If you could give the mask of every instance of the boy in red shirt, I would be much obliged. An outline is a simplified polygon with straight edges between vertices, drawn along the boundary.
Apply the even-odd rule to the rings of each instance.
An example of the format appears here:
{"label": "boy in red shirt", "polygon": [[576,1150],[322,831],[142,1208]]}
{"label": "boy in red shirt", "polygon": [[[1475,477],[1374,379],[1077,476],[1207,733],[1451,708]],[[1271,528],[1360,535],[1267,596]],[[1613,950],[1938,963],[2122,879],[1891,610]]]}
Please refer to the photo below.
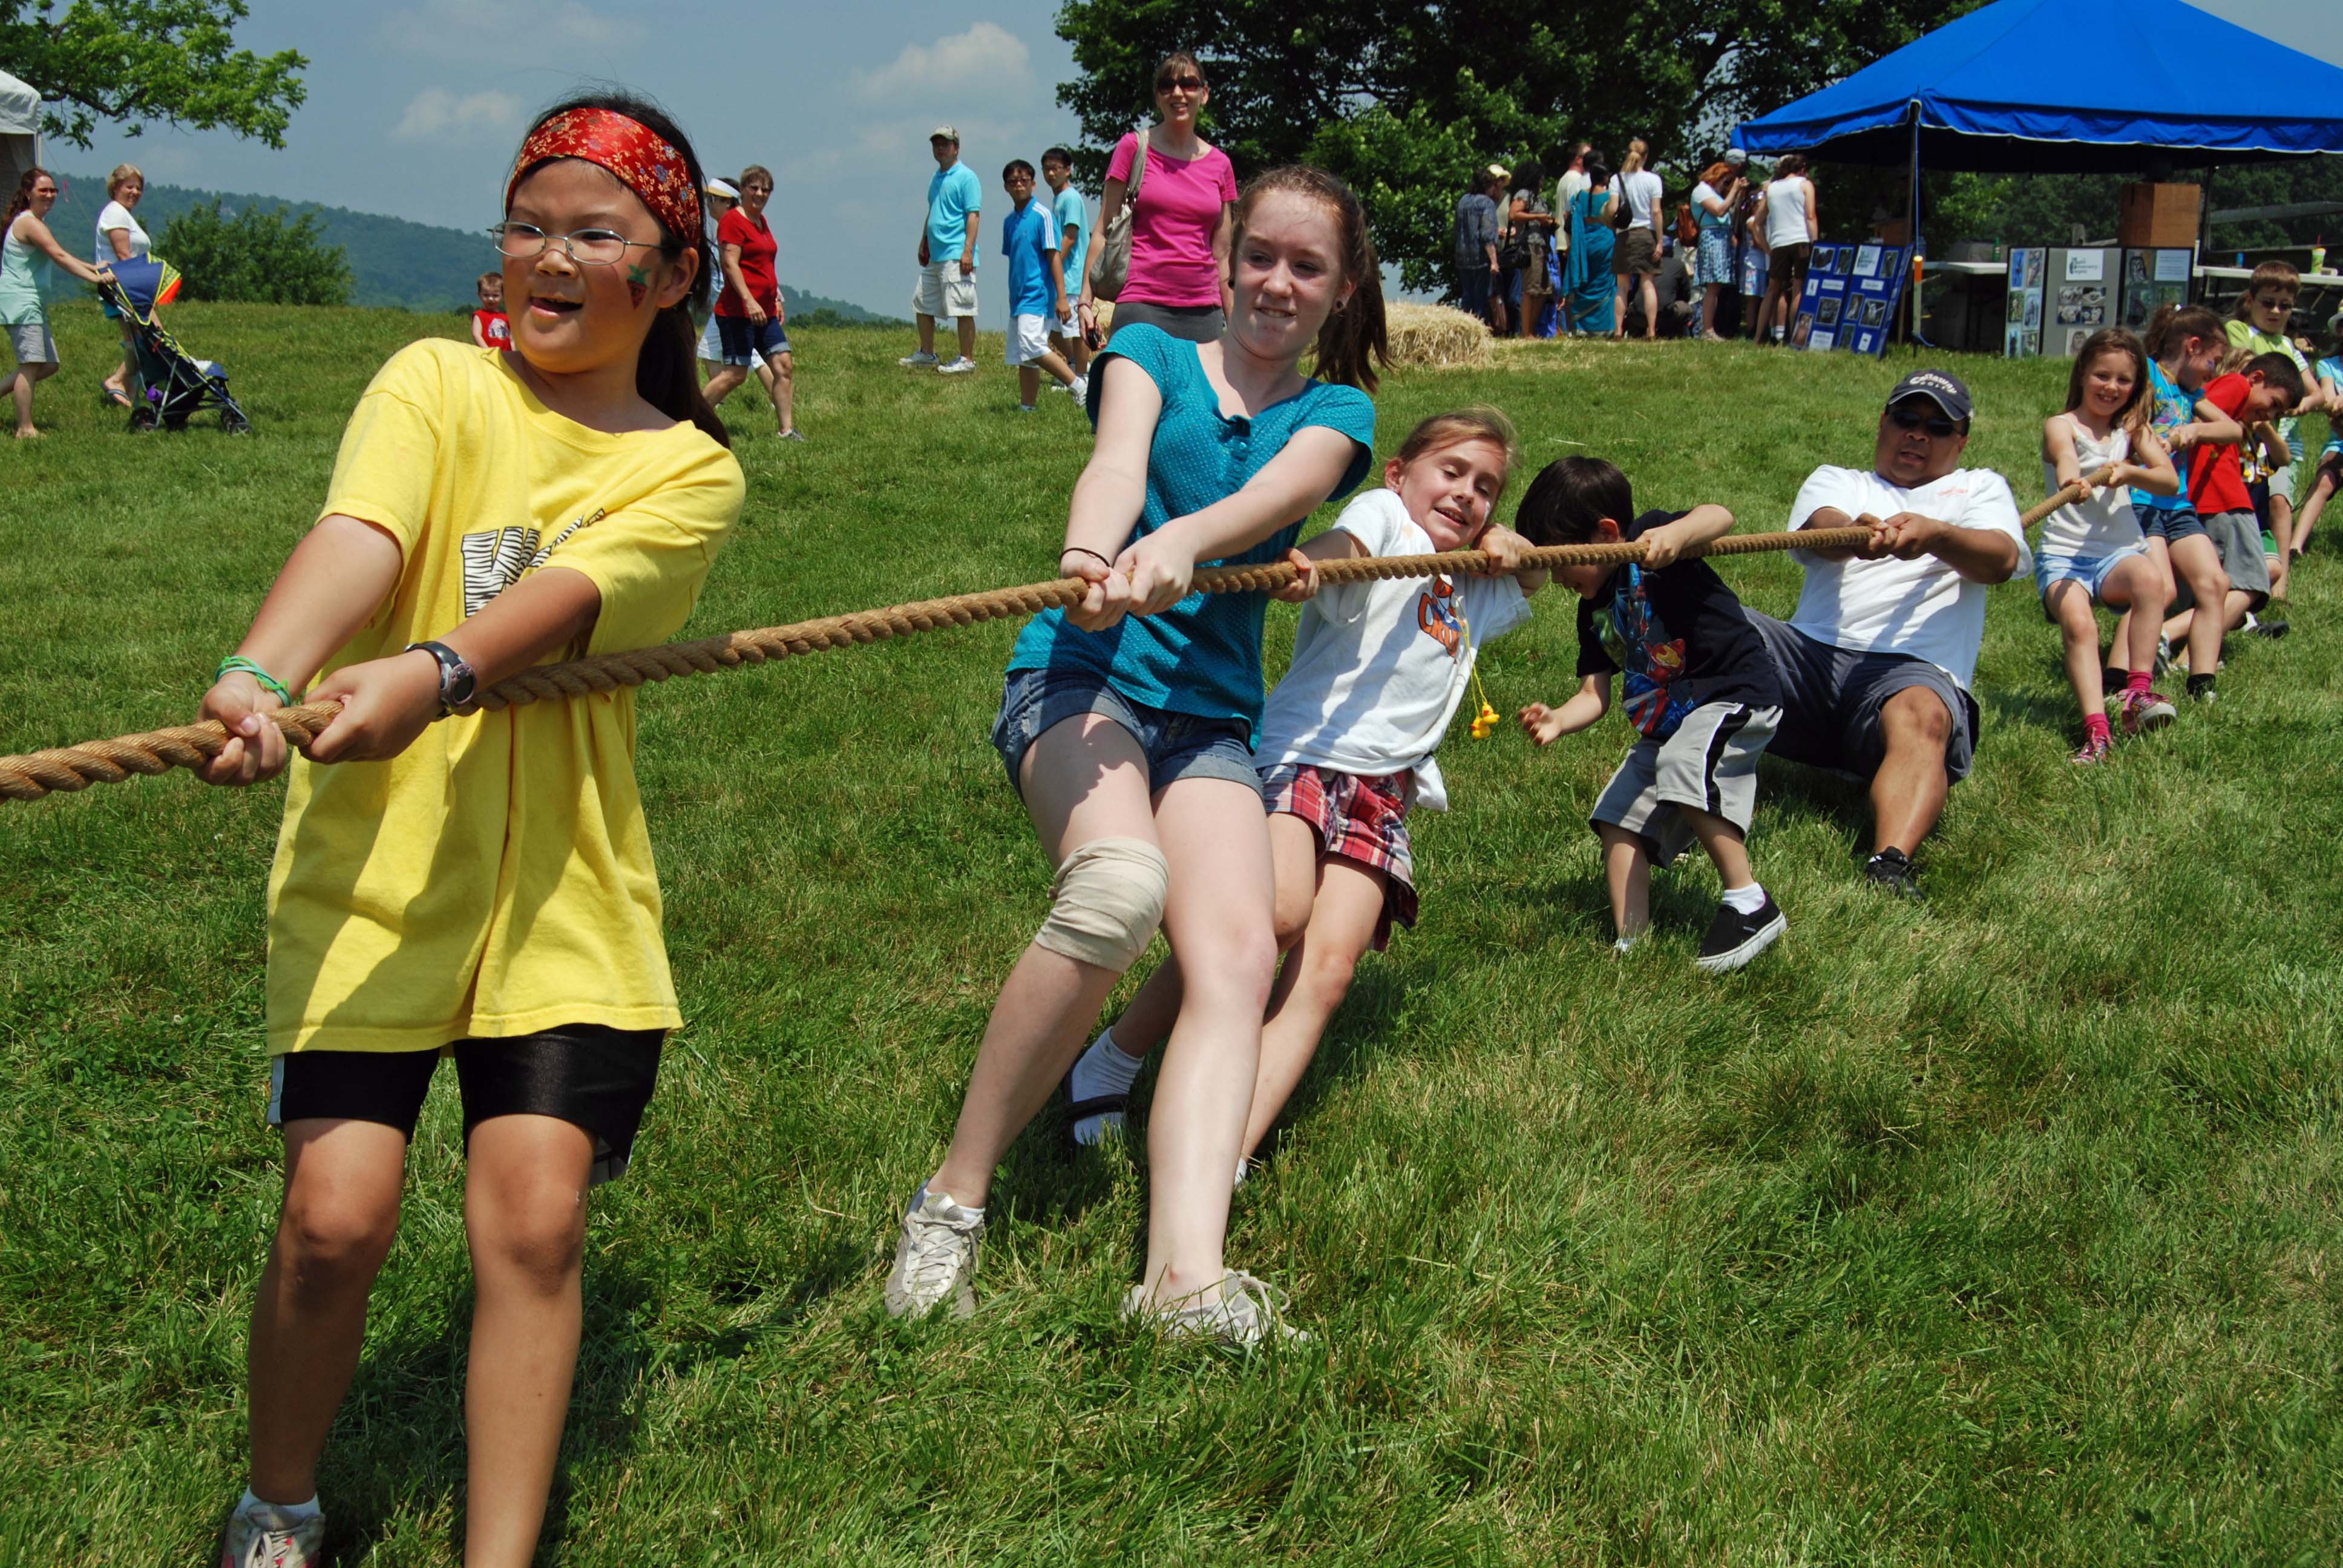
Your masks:
{"label": "boy in red shirt", "polygon": [[[2219,612],[2225,632],[2239,626],[2247,613],[2268,602],[2270,581],[2259,523],[2243,478],[2237,445],[2200,444],[2190,458],[2187,480],[2188,497],[2215,545],[2231,586]],[[2265,353],[2251,359],[2237,371],[2216,378],[2197,396],[2247,428],[2302,402],[2304,390],[2299,370],[2285,354]],[[2177,584],[2179,612],[2165,623],[2164,636],[2177,645],[2192,623],[2194,597],[2185,581]],[[2208,701],[2215,696],[2215,670],[2191,668],[2186,682],[2188,696]]]}
{"label": "boy in red shirt", "polygon": [[508,350],[512,347],[508,318],[504,309],[501,273],[493,271],[482,274],[476,284],[480,307],[472,315],[472,338],[477,347]]}

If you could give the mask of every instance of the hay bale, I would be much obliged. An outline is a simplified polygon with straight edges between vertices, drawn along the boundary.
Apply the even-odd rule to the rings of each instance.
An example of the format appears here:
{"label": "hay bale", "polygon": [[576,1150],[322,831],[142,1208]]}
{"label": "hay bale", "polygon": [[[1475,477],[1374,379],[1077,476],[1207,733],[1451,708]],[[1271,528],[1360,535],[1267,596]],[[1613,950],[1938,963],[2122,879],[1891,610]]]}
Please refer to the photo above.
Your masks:
{"label": "hay bale", "polygon": [[1467,367],[1487,365],[1492,358],[1492,334],[1479,318],[1450,307],[1393,301],[1385,307],[1390,349],[1393,364],[1413,367]]}
{"label": "hay bale", "polygon": [[[1488,365],[1492,358],[1492,334],[1482,320],[1451,307],[1391,301],[1385,308],[1392,364],[1403,367],[1473,367]],[[1096,306],[1101,330],[1111,332],[1114,302],[1098,300]]]}

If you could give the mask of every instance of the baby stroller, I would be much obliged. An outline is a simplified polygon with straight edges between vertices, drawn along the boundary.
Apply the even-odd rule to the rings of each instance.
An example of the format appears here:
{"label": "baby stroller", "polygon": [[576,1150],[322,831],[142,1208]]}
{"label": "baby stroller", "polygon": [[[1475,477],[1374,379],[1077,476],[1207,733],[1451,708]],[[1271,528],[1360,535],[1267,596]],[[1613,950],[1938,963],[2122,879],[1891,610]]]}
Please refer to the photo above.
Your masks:
{"label": "baby stroller", "polygon": [[216,362],[191,357],[159,320],[159,308],[176,296],[181,276],[168,263],[151,258],[114,262],[112,280],[99,283],[100,293],[131,325],[135,358],[146,392],[144,406],[134,407],[128,423],[131,431],[148,434],[158,428],[183,430],[191,417],[208,408],[218,408],[222,430],[231,434],[249,434],[253,427],[228,390],[226,371]]}

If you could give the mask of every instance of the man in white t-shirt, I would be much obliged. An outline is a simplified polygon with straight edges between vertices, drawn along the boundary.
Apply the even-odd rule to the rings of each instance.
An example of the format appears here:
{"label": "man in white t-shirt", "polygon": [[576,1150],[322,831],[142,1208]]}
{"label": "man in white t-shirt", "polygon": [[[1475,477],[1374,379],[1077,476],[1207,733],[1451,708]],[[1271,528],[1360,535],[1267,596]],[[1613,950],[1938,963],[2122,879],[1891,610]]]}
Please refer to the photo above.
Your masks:
{"label": "man in white t-shirt", "polygon": [[1967,774],[1974,754],[1978,709],[1968,690],[1982,639],[1988,588],[2032,569],[2019,514],[2006,482],[1992,470],[1957,467],[1968,437],[1973,405],[1963,383],[1943,372],[1924,368],[1901,380],[1886,401],[1869,471],[1824,466],[1805,481],[1792,511],[1792,529],[1867,527],[1873,533],[1867,547],[1793,552],[1806,574],[1797,608],[1788,624],[1750,612],[1780,670],[1785,715],[1770,753],[1869,781],[1875,817],[1875,851],[1865,868],[1867,880],[1901,895],[1918,896],[1910,856],[1938,819],[1951,782]]}

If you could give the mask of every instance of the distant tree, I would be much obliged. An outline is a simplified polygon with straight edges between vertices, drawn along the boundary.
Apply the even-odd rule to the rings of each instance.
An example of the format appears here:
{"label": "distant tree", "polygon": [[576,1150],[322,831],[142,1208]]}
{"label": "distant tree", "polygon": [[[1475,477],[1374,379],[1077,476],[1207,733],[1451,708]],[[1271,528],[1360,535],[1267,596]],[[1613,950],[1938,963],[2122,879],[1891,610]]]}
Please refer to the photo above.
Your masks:
{"label": "distant tree", "polygon": [[233,47],[233,27],[248,15],[242,0],[72,0],[60,10],[53,0],[0,0],[0,65],[39,92],[45,101],[44,126],[47,133],[86,149],[98,119],[119,121],[135,136],[149,123],[231,131],[281,148],[291,113],[304,102],[307,91],[298,74],[310,63],[296,50],[265,56]]}
{"label": "distant tree", "polygon": [[1212,85],[1205,134],[1230,151],[1242,176],[1289,161],[1313,161],[1347,179],[1366,205],[1379,251],[1414,289],[1447,282],[1452,208],[1475,166],[1534,154],[1556,172],[1569,139],[1590,140],[1616,162],[1630,136],[1644,136],[1656,158],[1682,163],[1719,149],[1725,128],[1855,70],[1974,7],[1980,0],[1692,0],[1666,6],[1556,6],[1544,0],[1492,0],[1473,8],[1409,0],[1353,0],[1341,6],[1296,7],[1285,0],[1222,0],[1211,5],[1173,5],[1160,0],[1064,0],[1056,26],[1085,75],[1060,85],[1057,99],[1081,119],[1083,172],[1095,189],[1112,142],[1152,115],[1152,67],[1161,52],[1185,47],[1202,58]]}
{"label": "distant tree", "polygon": [[[1996,176],[1964,174],[1929,178],[1931,238],[1997,240],[2012,244],[2066,244],[2078,226],[2088,238],[2109,238],[2117,233],[2120,186],[2141,175],[2057,176]],[[2343,156],[2320,157],[2216,168],[2210,196],[2217,211],[2343,202]],[[2217,252],[2308,245],[2331,238],[2343,254],[2343,212],[2214,225],[2211,248]],[[2177,182],[2201,183],[2203,170],[2183,168],[2169,176]]]}
{"label": "distant tree", "polygon": [[155,243],[155,254],[177,266],[184,276],[183,295],[196,299],[297,305],[344,305],[349,302],[354,279],[342,246],[322,245],[317,214],[307,212],[289,220],[286,209],[249,207],[227,216],[216,199],[172,216]]}

